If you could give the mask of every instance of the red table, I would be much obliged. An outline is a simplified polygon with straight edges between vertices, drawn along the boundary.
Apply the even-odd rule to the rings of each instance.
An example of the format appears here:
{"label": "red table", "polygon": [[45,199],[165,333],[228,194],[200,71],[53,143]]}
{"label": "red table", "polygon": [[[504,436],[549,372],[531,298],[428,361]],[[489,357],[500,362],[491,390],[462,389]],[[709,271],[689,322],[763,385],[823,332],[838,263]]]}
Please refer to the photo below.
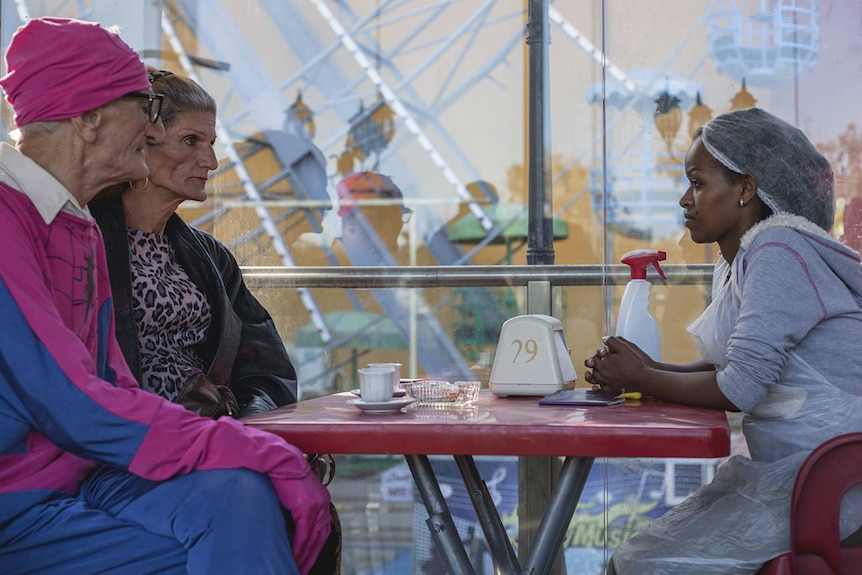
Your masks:
{"label": "red table", "polygon": [[[498,572],[548,574],[574,511],[595,457],[658,458],[715,458],[729,455],[729,426],[724,412],[647,400],[606,407],[571,407],[539,406],[535,397],[498,398],[483,389],[477,404],[467,409],[437,409],[411,406],[393,415],[366,415],[347,402],[356,396],[344,393],[305,401],[245,419],[246,424],[278,434],[307,453],[364,454],[404,454],[429,514],[428,526],[450,573],[473,573],[430,465],[427,455],[442,454],[454,456],[473,502]],[[530,549],[525,565],[521,567],[471,456],[477,455],[561,456],[565,458],[547,510]]]}

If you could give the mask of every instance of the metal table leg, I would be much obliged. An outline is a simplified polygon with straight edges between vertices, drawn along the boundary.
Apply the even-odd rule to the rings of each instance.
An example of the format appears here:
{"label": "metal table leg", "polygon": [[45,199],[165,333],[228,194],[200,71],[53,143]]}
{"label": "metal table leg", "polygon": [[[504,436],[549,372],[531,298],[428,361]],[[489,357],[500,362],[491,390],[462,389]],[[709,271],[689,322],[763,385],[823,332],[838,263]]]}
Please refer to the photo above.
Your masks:
{"label": "metal table leg", "polygon": [[430,464],[427,455],[404,455],[429,516],[426,522],[428,526],[435,544],[450,575],[475,575],[474,571],[453,521]]}
{"label": "metal table leg", "polygon": [[481,478],[477,467],[472,456],[454,456],[481,526],[492,557],[496,574],[517,575],[521,570],[510,540],[484,482]]}
{"label": "metal table leg", "polygon": [[585,457],[567,457],[564,462],[550,500],[548,508],[540,524],[525,564],[521,571],[522,575],[545,575],[549,573],[555,557],[562,545],[566,530],[571,521],[595,458]]}
{"label": "metal table leg", "polygon": [[[522,575],[548,575],[565,536],[593,464],[594,459],[587,457],[568,457],[564,461],[550,499],[549,506],[541,521],[525,564],[520,568],[510,541],[484,483],[471,456],[455,456],[455,460],[468,490],[493,558],[496,573],[511,575],[518,573]],[[476,575],[474,571],[448,509],[427,456],[423,455],[404,455],[429,515],[427,523],[435,544],[450,575]]]}

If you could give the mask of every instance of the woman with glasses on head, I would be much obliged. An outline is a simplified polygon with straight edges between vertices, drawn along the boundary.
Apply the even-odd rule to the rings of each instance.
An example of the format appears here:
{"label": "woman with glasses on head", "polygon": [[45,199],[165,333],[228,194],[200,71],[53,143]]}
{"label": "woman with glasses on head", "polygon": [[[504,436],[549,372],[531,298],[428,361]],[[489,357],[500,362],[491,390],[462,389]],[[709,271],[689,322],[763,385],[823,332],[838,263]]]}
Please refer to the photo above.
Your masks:
{"label": "woman with glasses on head", "polygon": [[[216,101],[191,79],[167,71],[149,70],[153,90],[165,97],[160,110],[165,135],[147,139],[148,179],[130,181],[105,193],[90,206],[105,238],[116,320],[116,333],[127,362],[144,388],[177,403],[202,408],[194,396],[194,387],[203,375],[219,388],[225,413],[243,417],[297,401],[296,373],[270,315],[245,287],[237,262],[225,246],[206,233],[188,226],[175,212],[182,201],[205,201],[208,174],[219,166],[213,148],[216,138]],[[236,400],[236,405],[224,388],[229,389]]]}

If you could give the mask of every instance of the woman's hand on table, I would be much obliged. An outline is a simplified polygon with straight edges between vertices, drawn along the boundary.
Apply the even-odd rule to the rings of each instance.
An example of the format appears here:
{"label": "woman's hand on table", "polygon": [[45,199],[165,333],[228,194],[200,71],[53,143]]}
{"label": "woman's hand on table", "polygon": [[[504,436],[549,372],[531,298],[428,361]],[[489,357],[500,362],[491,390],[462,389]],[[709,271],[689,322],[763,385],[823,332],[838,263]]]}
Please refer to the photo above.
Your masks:
{"label": "woman's hand on table", "polygon": [[643,351],[630,341],[620,337],[611,336],[603,339],[604,344],[597,349],[596,354],[586,359],[584,365],[592,370],[584,373],[586,381],[603,389],[638,391],[638,374],[652,365],[653,361]]}
{"label": "woman's hand on table", "polygon": [[602,389],[632,392],[640,392],[648,396],[677,403],[735,411],[739,411],[723,394],[717,385],[715,367],[701,362],[685,365],[678,365],[659,363],[653,360],[634,344],[626,339],[614,336],[603,338],[604,345],[597,350],[596,354],[585,360],[585,366],[592,370],[585,372],[585,381]]}

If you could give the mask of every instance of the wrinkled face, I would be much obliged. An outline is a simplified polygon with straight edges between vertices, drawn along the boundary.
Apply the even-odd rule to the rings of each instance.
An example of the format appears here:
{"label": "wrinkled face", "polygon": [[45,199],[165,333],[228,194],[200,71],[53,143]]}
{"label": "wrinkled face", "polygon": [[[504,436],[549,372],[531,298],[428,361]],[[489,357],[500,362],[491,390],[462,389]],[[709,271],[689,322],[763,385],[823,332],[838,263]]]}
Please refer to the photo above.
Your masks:
{"label": "wrinkled face", "polygon": [[678,203],[684,210],[685,225],[689,230],[691,239],[698,243],[720,242],[729,236],[740,238],[748,226],[739,203],[742,193],[742,185],[738,183],[728,184],[727,171],[707,150],[703,144],[701,138],[697,138],[687,152],[685,159],[685,172],[690,184]]}
{"label": "wrinkled face", "polygon": [[147,143],[147,163],[149,167],[150,184],[166,190],[178,199],[183,200],[204,201],[207,197],[205,188],[209,172],[217,168],[218,164],[213,148],[216,138],[215,126],[216,122],[215,114],[210,112],[188,111],[176,115],[172,124],[165,129],[164,137],[149,139]]}
{"label": "wrinkled face", "polygon": [[98,152],[103,172],[113,183],[134,180],[141,180],[147,177],[148,171],[145,149],[148,139],[161,137],[164,133],[164,129],[160,121],[154,124],[150,122],[147,107],[147,101],[139,98],[119,98],[104,107],[103,122],[100,128]]}

